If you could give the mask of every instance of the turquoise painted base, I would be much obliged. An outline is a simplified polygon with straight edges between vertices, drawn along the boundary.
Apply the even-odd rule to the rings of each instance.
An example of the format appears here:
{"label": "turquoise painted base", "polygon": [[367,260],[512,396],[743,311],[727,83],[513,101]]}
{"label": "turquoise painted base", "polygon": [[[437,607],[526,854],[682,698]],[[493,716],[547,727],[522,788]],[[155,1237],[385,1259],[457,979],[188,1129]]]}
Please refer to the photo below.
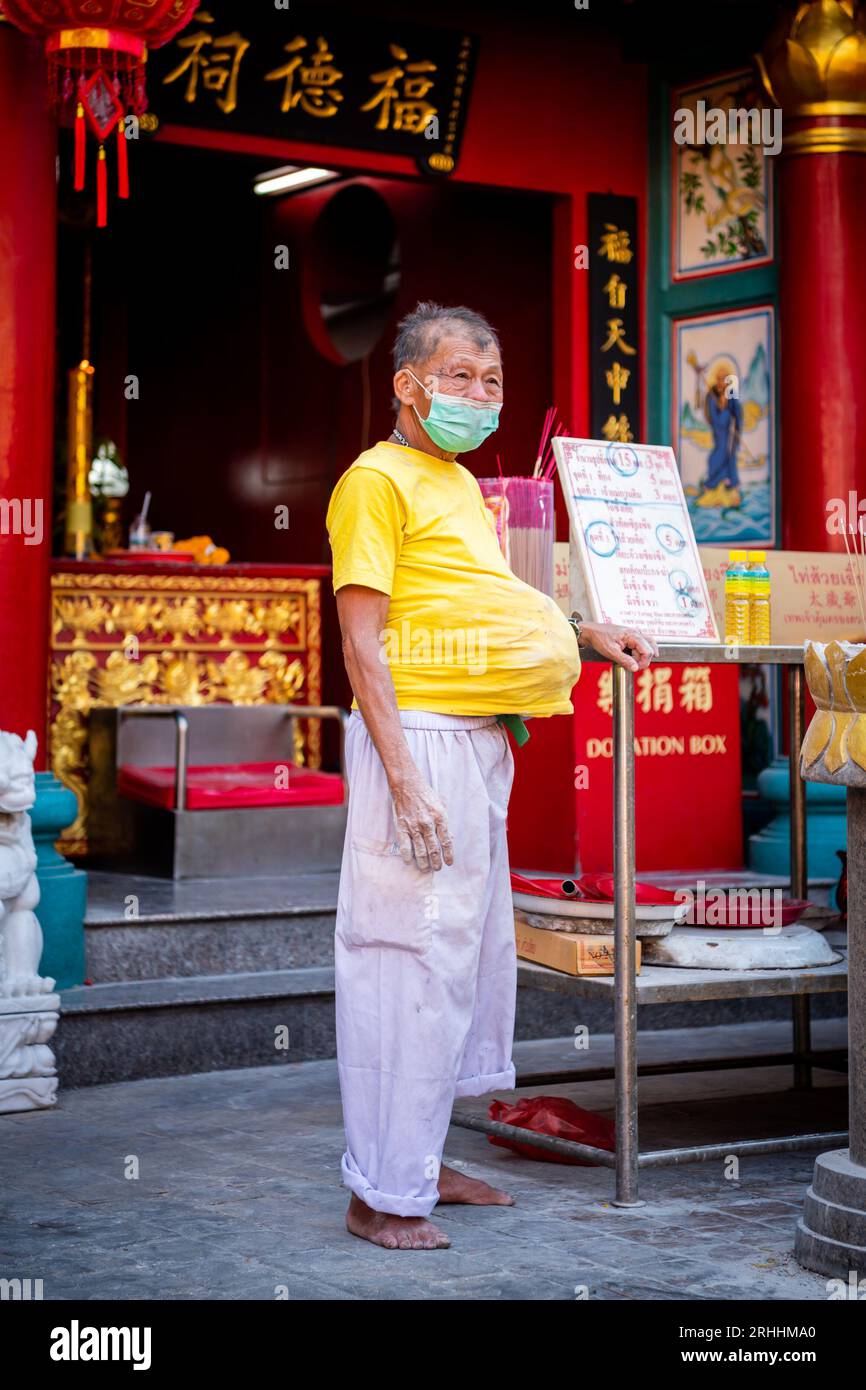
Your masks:
{"label": "turquoise painted base", "polygon": [[[808,877],[838,880],[840,875],[840,863],[836,852],[846,848],[846,789],[809,781],[806,785]],[[749,837],[748,866],[757,872],[780,875],[790,874],[790,829],[789,766],[787,758],[778,758],[758,776],[758,789],[765,798],[773,803],[776,812],[772,821],[757,834]]]}
{"label": "turquoise painted base", "polygon": [[30,813],[37,856],[37,876],[42,897],[36,911],[43,933],[44,941],[40,972],[43,976],[54,977],[57,990],[83,984],[85,976],[85,947],[84,924],[87,894],[87,874],[75,868],[53,847],[62,830],[73,822],[77,813],[77,798],[51,772],[42,772],[35,775],[37,799]]}

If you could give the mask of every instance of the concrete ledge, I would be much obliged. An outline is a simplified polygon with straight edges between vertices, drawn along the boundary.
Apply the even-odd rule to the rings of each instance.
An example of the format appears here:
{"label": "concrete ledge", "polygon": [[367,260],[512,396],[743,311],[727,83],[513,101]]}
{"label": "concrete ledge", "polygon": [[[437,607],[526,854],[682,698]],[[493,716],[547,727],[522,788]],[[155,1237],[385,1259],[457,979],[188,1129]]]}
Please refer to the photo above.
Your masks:
{"label": "concrete ledge", "polygon": [[305,912],[294,915],[262,915],[250,918],[233,916],[197,920],[112,923],[86,927],[87,976],[102,985],[112,982],[125,982],[169,977],[220,976],[234,973],[271,972],[333,965],[334,953],[334,914]]}
{"label": "concrete ledge", "polygon": [[330,966],[313,968],[184,978],[175,977],[141,981],[119,982],[76,987],[60,992],[62,1018],[77,1015],[253,1000],[295,998],[324,996],[332,999],[334,988],[334,971]]}
{"label": "concrete ledge", "polygon": [[333,1057],[336,1051],[333,997],[333,972],[326,968],[254,974],[136,982],[79,988],[61,993],[62,1013],[54,1044],[61,1091],[113,1082],[276,1065]]}

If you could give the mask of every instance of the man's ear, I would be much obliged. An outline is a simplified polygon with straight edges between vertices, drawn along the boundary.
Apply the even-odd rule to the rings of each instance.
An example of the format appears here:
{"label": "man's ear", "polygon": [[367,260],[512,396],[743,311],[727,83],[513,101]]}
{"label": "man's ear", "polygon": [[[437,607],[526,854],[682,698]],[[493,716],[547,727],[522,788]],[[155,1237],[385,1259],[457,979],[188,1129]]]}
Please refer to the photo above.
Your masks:
{"label": "man's ear", "polygon": [[402,368],[394,375],[393,382],[394,393],[402,404],[410,405],[414,403],[416,387],[412,376],[406,368]]}

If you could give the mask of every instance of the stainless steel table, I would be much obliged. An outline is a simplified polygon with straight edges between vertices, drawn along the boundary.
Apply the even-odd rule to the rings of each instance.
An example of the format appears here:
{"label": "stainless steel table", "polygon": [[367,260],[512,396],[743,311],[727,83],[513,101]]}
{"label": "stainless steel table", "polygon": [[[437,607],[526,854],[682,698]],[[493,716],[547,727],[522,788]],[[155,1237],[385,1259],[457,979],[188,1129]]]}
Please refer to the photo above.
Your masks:
{"label": "stainless steel table", "polygon": [[[586,997],[613,998],[615,1021],[615,1068],[592,1071],[521,1074],[517,1086],[614,1078],[617,1145],[615,1154],[585,1145],[539,1135],[478,1116],[455,1113],[452,1123],[615,1168],[616,1178],[615,1206],[640,1205],[638,1168],[742,1154],[779,1152],[821,1144],[845,1144],[847,1133],[806,1133],[764,1140],[743,1140],[640,1153],[638,1139],[638,1075],[793,1063],[795,1087],[808,1089],[813,1065],[844,1069],[844,1053],[812,1051],[810,1032],[811,994],[846,990],[847,963],[799,970],[737,972],[645,966],[638,977],[635,972],[635,850],[634,673],[613,665],[614,858],[615,902],[614,912],[615,968],[614,977],[572,977],[529,962],[519,962],[520,984]],[[636,1004],[763,995],[786,995],[792,998],[793,1046],[790,1053],[748,1057],[706,1059],[649,1067],[638,1067]],[[807,897],[805,786],[799,774],[799,753],[804,731],[803,648],[794,646],[740,647],[662,644],[656,661],[697,665],[730,663],[790,666],[791,896]],[[587,662],[605,660],[592,651],[582,654]]]}

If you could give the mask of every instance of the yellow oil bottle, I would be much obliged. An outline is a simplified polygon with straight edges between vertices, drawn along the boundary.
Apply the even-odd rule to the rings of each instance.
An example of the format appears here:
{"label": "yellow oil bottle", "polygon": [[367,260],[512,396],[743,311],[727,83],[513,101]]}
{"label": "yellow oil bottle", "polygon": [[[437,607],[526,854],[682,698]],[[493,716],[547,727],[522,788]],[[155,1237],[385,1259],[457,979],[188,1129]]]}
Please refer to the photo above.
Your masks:
{"label": "yellow oil bottle", "polygon": [[751,645],[766,646],[771,644],[771,577],[766,565],[766,552],[754,550],[749,553],[748,579],[749,619],[749,641]]}
{"label": "yellow oil bottle", "polygon": [[725,577],[725,640],[726,644],[747,645],[750,641],[750,611],[749,590],[750,580],[748,575],[747,552],[743,550],[730,550],[729,555],[729,562]]}

